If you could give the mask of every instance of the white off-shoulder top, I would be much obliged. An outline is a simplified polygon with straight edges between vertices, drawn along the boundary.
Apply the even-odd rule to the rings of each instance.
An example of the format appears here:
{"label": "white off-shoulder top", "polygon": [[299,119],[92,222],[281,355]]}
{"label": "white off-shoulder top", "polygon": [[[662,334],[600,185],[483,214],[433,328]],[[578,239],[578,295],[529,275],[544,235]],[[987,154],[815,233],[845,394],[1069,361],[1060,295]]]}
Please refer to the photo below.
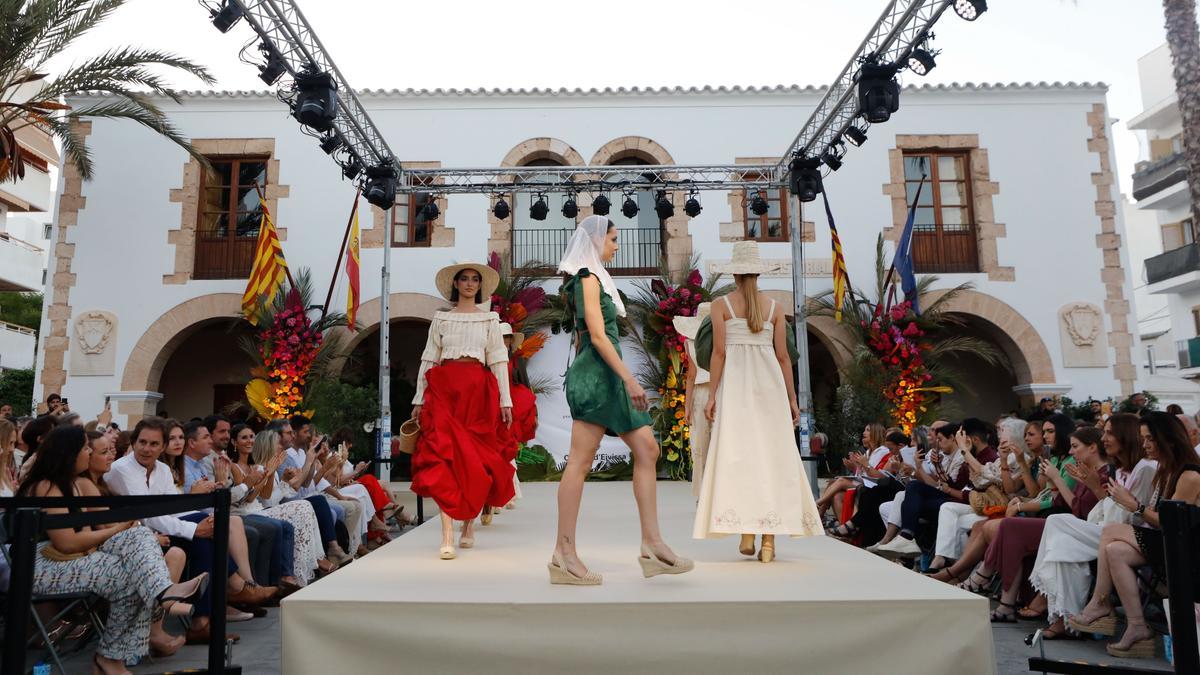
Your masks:
{"label": "white off-shoulder top", "polygon": [[477,359],[491,370],[498,382],[501,407],[512,407],[507,366],[508,354],[501,334],[499,316],[496,312],[463,313],[446,311],[437,311],[430,326],[426,347],[421,358],[422,362],[416,385],[416,392],[412,404],[422,405],[427,384],[426,377],[428,370],[446,360],[465,358]]}

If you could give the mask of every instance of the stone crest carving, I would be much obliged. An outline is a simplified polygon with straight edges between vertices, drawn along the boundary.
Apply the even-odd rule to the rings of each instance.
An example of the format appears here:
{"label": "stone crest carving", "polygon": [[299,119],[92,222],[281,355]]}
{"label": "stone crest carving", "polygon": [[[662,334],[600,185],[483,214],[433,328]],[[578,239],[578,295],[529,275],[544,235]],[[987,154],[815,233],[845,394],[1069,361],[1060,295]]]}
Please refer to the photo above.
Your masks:
{"label": "stone crest carving", "polygon": [[1063,308],[1060,313],[1072,342],[1079,347],[1094,345],[1103,325],[1103,318],[1098,309],[1092,305],[1081,303],[1074,303]]}
{"label": "stone crest carving", "polygon": [[1101,309],[1094,304],[1083,302],[1073,302],[1064,305],[1058,310],[1059,322],[1060,344],[1064,366],[1069,368],[1076,367],[1104,367],[1109,364],[1108,345],[1105,332],[1104,315]]}
{"label": "stone crest carving", "polygon": [[103,310],[86,310],[77,314],[72,324],[74,334],[69,346],[69,374],[74,376],[115,375],[116,349],[119,329],[117,316],[111,312]]}
{"label": "stone crest carving", "polygon": [[99,354],[103,352],[109,343],[115,324],[106,313],[95,311],[90,311],[82,314],[76,319],[76,334],[80,349],[85,354]]}

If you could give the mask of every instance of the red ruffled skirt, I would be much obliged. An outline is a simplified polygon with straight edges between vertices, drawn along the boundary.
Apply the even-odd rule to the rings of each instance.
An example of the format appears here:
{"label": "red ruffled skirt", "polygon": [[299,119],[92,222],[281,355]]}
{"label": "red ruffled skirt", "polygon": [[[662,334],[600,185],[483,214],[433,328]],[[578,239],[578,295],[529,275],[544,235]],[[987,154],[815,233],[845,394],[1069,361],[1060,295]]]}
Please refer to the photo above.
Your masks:
{"label": "red ruffled skirt", "polygon": [[531,441],[536,433],[538,421],[537,415],[536,396],[527,386],[510,382],[510,389],[513,406],[512,410],[513,420],[512,434],[518,442],[523,443]]}
{"label": "red ruffled skirt", "polygon": [[427,383],[420,418],[421,431],[412,460],[412,492],[433,499],[444,513],[457,520],[469,520],[478,517],[485,505],[502,507],[515,497],[513,478],[515,470],[510,462],[516,456],[517,442],[500,417],[498,382],[490,371],[478,363],[451,361],[431,369],[426,373]]}

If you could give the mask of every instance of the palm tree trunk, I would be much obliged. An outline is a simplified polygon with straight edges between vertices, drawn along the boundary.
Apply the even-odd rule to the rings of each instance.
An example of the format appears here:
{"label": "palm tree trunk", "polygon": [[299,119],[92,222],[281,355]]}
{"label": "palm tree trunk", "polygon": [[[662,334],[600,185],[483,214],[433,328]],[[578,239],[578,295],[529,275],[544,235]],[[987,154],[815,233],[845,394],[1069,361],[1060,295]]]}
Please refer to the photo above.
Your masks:
{"label": "palm tree trunk", "polygon": [[1182,123],[1182,144],[1193,217],[1200,212],[1200,42],[1195,0],[1163,0],[1167,38],[1173,65],[1173,71]]}

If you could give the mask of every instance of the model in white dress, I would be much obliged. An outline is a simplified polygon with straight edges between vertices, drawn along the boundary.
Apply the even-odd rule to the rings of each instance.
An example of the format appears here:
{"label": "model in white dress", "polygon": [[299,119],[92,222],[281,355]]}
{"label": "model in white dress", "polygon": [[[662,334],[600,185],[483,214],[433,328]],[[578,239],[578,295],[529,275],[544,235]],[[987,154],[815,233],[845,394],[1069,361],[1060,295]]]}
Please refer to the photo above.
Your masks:
{"label": "model in white dress", "polygon": [[[715,348],[712,375],[714,403],[709,406],[714,418],[694,528],[695,538],[717,538],[732,534],[742,534],[742,553],[753,555],[755,534],[764,535],[760,560],[769,561],[774,555],[774,535],[813,536],[824,533],[794,437],[794,414],[774,342],[775,302],[771,301],[760,333],[752,332],[746,319],[737,316],[727,296],[721,299],[728,314],[713,311],[714,321],[724,319],[724,359]],[[721,336],[714,330],[714,343]]]}

